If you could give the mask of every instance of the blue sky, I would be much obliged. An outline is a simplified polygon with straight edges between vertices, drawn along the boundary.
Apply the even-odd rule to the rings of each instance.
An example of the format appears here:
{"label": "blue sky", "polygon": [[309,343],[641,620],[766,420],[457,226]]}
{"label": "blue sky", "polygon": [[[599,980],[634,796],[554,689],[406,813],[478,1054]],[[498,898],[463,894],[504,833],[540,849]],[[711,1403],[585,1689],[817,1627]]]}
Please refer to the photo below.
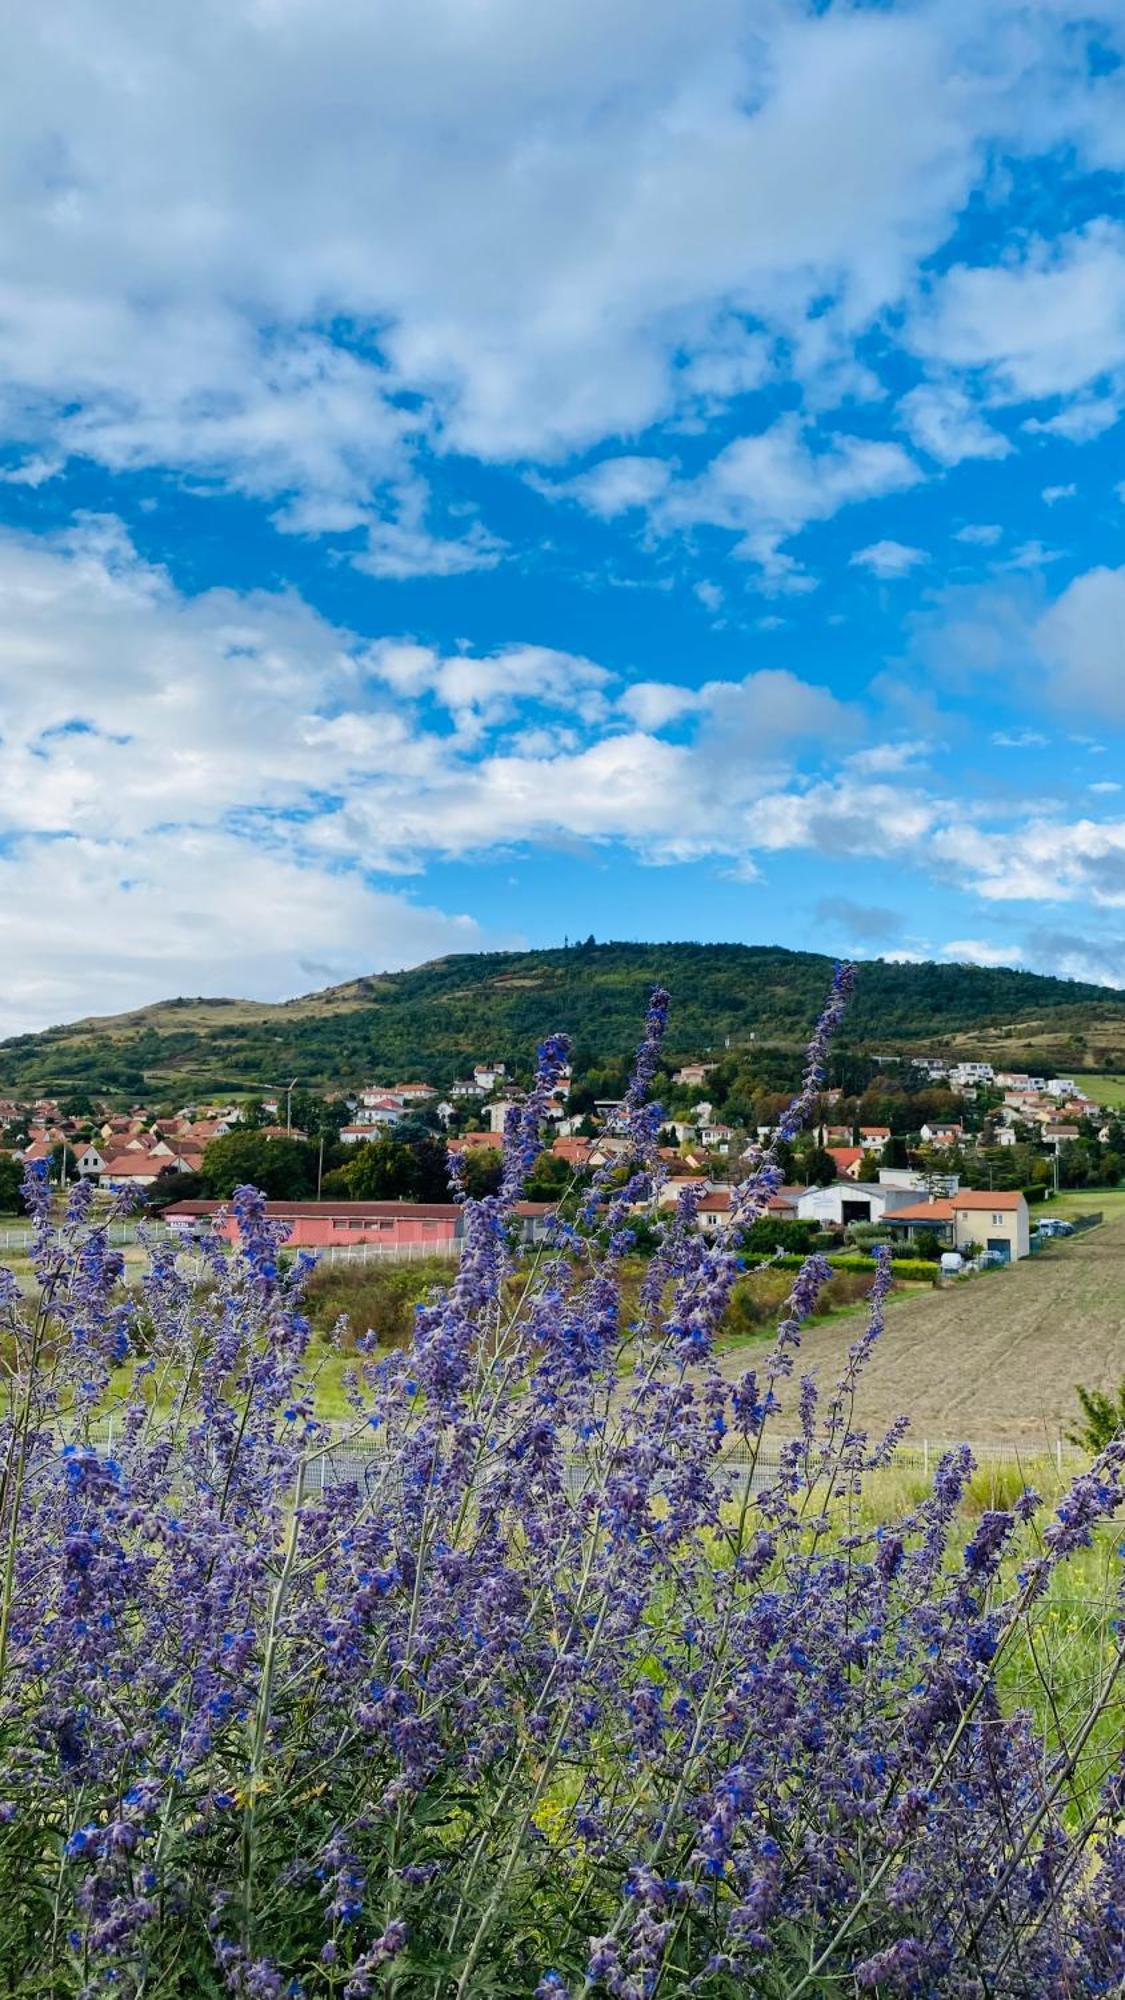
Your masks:
{"label": "blue sky", "polygon": [[188,990],[274,997],[450,951],[598,936],[739,938],[848,952],[1017,964],[1125,986],[1125,208],[1125,6],[962,4],[804,7],[774,0],[572,0],[548,13],[511,0],[419,0],[396,10],[345,0],[212,0],[154,11],[135,0],[64,0],[8,24],[0,71],[0,914],[0,1030],[13,1031]]}

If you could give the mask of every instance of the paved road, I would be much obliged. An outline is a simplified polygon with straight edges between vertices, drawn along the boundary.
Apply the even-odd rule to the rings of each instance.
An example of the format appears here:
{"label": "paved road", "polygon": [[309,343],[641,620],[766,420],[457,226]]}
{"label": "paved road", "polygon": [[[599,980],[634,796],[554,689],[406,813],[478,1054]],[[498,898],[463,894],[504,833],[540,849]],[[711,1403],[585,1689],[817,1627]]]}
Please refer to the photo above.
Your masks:
{"label": "paved road", "polygon": [[[1040,1256],[1013,1267],[892,1302],[886,1331],[867,1370],[858,1417],[872,1431],[904,1412],[912,1417],[912,1436],[1016,1444],[1027,1450],[1053,1445],[1078,1416],[1075,1384],[1113,1388],[1125,1377],[1125,1215],[1080,1237],[1058,1242]],[[851,1317],[807,1332],[800,1365],[826,1383],[836,1379],[860,1323]],[[747,1364],[733,1351],[727,1365],[733,1371]]]}

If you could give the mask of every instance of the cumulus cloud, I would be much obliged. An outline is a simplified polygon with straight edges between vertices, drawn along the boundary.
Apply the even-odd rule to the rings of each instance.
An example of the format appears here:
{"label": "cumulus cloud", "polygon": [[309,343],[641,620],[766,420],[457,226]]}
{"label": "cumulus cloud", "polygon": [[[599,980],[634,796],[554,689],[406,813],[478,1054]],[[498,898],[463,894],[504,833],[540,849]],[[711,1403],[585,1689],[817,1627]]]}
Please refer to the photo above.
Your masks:
{"label": "cumulus cloud", "polygon": [[192,829],[149,833],[142,842],[93,839],[80,835],[45,842],[25,837],[6,844],[0,856],[0,929],[5,967],[0,989],[0,1033],[8,1034],[94,1013],[123,1010],[165,996],[196,991],[276,1000],[376,969],[391,970],[451,952],[482,950],[495,941],[471,916],[454,916],[372,886],[354,871],[319,868],[284,854],[252,848],[230,832]]}
{"label": "cumulus cloud", "polygon": [[[400,519],[396,498],[418,446],[543,463],[685,412],[694,421],[791,366],[821,409],[835,396],[877,395],[879,383],[856,356],[856,337],[909,294],[919,262],[940,247],[975,181],[988,140],[1045,148],[1067,136],[1092,158],[1110,158],[1112,126],[1063,14],[1002,3],[984,54],[971,8],[811,10],[787,4],[746,10],[727,0],[586,0],[533,14],[513,0],[467,9],[453,0],[418,0],[409,9],[357,8],[348,0],[201,0],[183,21],[118,0],[65,0],[61,9],[28,12],[0,70],[6,258],[0,334],[6,434],[26,446],[15,476],[32,481],[73,453],[115,468],[166,467],[269,500],[282,526],[310,533],[373,529],[366,560],[382,576],[465,568],[491,545]],[[1090,229],[1055,264],[1036,250],[1026,260],[1040,290],[985,292],[975,273],[953,273],[931,318],[935,348],[1011,375],[1031,371],[1018,321],[1042,317],[1053,383],[1071,345],[1089,369],[1113,348],[1113,229]],[[909,418],[938,459],[982,428],[926,393]]]}
{"label": "cumulus cloud", "polygon": [[881,580],[889,580],[905,575],[928,560],[926,551],[889,539],[883,539],[855,552],[850,559],[852,567],[864,568]]}
{"label": "cumulus cloud", "polygon": [[1038,622],[1035,635],[1040,651],[1054,676],[1057,695],[1073,713],[1075,704],[1099,715],[1118,721],[1125,716],[1125,570],[1099,567],[1075,578]]}
{"label": "cumulus cloud", "polygon": [[585,472],[567,481],[531,480],[546,497],[573,499],[599,518],[609,520],[638,508],[647,509],[665,492],[672,478],[674,467],[663,458],[622,455],[603,460]]}
{"label": "cumulus cloud", "polygon": [[952,940],[944,946],[942,955],[953,962],[984,967],[1000,967],[1017,965],[1023,959],[1023,951],[1013,944],[998,944],[974,938]]}
{"label": "cumulus cloud", "polygon": [[[486,941],[478,926],[377,886],[372,875],[417,871],[433,856],[459,857],[522,842],[621,841],[652,861],[744,853],[738,815],[767,785],[786,781],[802,754],[834,755],[862,729],[859,711],[781,669],[691,688],[656,682],[628,687],[600,663],[532,643],[445,653],[411,638],[365,640],[327,622],[291,591],[181,593],[161,569],[141,559],[117,521],[92,515],[49,541],[0,533],[0,854],[10,975],[0,1025],[19,1026],[85,1009],[131,1003],[177,987],[244,989],[263,995],[301,988],[300,961],[310,955],[344,975]],[[658,733],[672,721],[685,725],[685,740],[669,743]]]}
{"label": "cumulus cloud", "polygon": [[953,384],[923,384],[908,393],[898,404],[898,417],[915,445],[945,466],[951,466],[972,458],[1002,459],[1013,450],[1009,440],[986,421],[963,390]]}
{"label": "cumulus cloud", "polygon": [[1092,937],[1064,929],[1037,927],[1026,938],[1027,953],[1041,966],[1062,977],[1075,979],[1116,989],[1125,988],[1125,936]]}
{"label": "cumulus cloud", "polygon": [[932,298],[912,329],[918,350],[954,367],[985,370],[995,396],[1012,401],[1079,397],[1101,378],[1125,369],[1125,227],[1103,217],[1056,240],[1031,242],[1021,260],[980,266],[956,265],[936,283]]}
{"label": "cumulus cloud", "polygon": [[738,534],[734,554],[756,564],[766,587],[807,589],[810,582],[791,553],[781,546],[809,523],[830,518],[843,507],[904,490],[922,478],[920,470],[898,444],[839,433],[822,442],[793,415],[786,415],[757,435],[740,437],[723,449],[697,478],[675,483],[655,512],[656,526],[670,529],[706,524]]}

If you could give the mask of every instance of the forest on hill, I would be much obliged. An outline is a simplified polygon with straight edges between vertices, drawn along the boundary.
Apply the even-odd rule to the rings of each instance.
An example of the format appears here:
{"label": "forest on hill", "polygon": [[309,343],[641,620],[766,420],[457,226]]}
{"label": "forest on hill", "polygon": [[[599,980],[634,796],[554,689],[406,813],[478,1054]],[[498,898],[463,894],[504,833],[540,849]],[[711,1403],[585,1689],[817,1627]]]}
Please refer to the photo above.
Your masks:
{"label": "forest on hill", "polygon": [[[160,1086],[211,1092],[275,1085],[292,1077],[317,1087],[419,1076],[444,1087],[473,1060],[499,1059],[524,1072],[539,1038],[558,1028],[572,1036],[578,1069],[622,1061],[636,1043],[649,991],[659,981],[672,991],[669,1054],[683,1058],[760,1045],[796,1049],[807,1035],[827,990],[833,961],[821,954],[747,945],[597,943],[593,939],[561,949],[451,956],[399,973],[372,976],[282,1004],[182,998],[121,1015],[19,1036],[0,1043],[0,1089],[16,1093],[78,1085],[129,1094]],[[1111,1066],[1125,1047],[1125,993],[1025,972],[942,963],[906,964],[876,960],[861,964],[841,1048],[895,1051],[981,1048],[1092,1068]]]}

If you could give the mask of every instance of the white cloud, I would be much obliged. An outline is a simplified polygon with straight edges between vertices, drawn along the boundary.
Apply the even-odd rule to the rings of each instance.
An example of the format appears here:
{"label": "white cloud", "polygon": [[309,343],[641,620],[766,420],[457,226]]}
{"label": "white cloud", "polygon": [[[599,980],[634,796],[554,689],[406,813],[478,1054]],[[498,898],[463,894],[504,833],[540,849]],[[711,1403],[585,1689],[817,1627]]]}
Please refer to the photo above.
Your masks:
{"label": "white cloud", "polygon": [[[528,841],[622,841],[650,860],[745,854],[737,816],[768,784],[785,783],[801,754],[834,755],[862,729],[858,711],[785,671],[769,670],[692,689],[652,682],[627,688],[603,666],[579,655],[528,643],[449,655],[411,639],[365,641],[329,624],[292,593],[212,590],[188,597],[136,553],[117,521],[92,516],[49,542],[0,533],[0,873],[10,968],[0,1023],[14,1028],[92,1008],[131,1004],[177,987],[243,989],[265,996],[325,982],[299,971],[309,955],[336,976],[486,942],[477,926],[371,885],[371,872],[416,871],[435,855],[455,857]],[[687,742],[668,743],[654,732],[676,718],[690,724]]]}
{"label": "white cloud", "polygon": [[896,443],[838,434],[820,445],[806,433],[795,415],[787,415],[756,435],[740,437],[723,449],[697,478],[676,483],[654,513],[656,525],[666,529],[708,524],[740,535],[734,554],[757,564],[764,584],[783,590],[808,587],[809,582],[783,544],[811,522],[828,519],[843,507],[906,489],[923,477],[918,467]]}
{"label": "white cloud", "polygon": [[1003,528],[997,524],[967,524],[955,533],[954,539],[966,544],[985,547],[994,545],[1002,538]]}
{"label": "white cloud", "polygon": [[1055,692],[1073,714],[1086,711],[1120,720],[1125,715],[1125,570],[1100,567],[1074,579],[1036,625],[1035,640],[1054,677]]}
{"label": "white cloud", "polygon": [[601,519],[611,519],[637,508],[647,508],[666,491],[675,470],[669,461],[661,458],[623,455],[604,460],[587,471],[567,481],[551,482],[533,478],[532,483],[548,498],[572,498]]}
{"label": "white cloud", "polygon": [[[405,477],[417,439],[464,453],[543,462],[747,392],[790,358],[814,401],[879,392],[855,353],[855,337],[908,294],[918,263],[941,245],[980,172],[988,140],[1042,149],[1064,137],[1105,154],[1111,130],[1059,13],[1002,4],[982,42],[971,8],[808,10],[785,1],[746,8],[730,0],[573,0],[567,8],[529,10],[517,0],[417,0],[408,8],[359,7],[347,0],[202,0],[181,19],[122,0],[67,0],[27,14],[0,75],[5,254],[0,343],[7,435],[25,441],[27,477],[71,451],[115,467],[165,466],[269,499],[285,525],[335,533],[397,517],[384,495]],[[412,547],[376,534],[371,556],[382,574],[413,573],[426,547],[416,526]],[[430,531],[439,568],[458,563],[439,524]]]}
{"label": "white cloud", "polygon": [[1011,401],[1080,396],[1102,378],[1125,368],[1125,228],[1104,218],[1052,242],[1034,241],[1020,261],[973,267],[958,264],[937,281],[931,301],[915,322],[911,334],[918,350],[952,367],[983,370],[995,396]]}
{"label": "white cloud", "polygon": [[885,775],[914,767],[931,753],[933,746],[923,738],[878,743],[851,755],[846,760],[847,768],[854,773]]}
{"label": "white cloud", "polygon": [[1059,929],[1038,927],[1028,935],[1026,952],[1041,968],[1058,976],[1106,986],[1112,989],[1125,988],[1125,940],[1121,937],[1090,937]]}
{"label": "white cloud", "polygon": [[1072,443],[1087,443],[1116,425],[1121,416],[1123,404],[1120,395],[1080,398],[1068,404],[1048,419],[1031,418],[1025,419],[1022,428],[1029,433],[1059,436]]}
{"label": "white cloud", "polygon": [[1049,739],[1040,732],[1027,727],[1015,730],[993,731],[989,740],[993,746],[1008,749],[1022,749],[1047,747]]}
{"label": "white cloud", "polygon": [[988,831],[964,824],[946,826],[935,837],[935,850],[948,864],[965,870],[978,893],[991,901],[1083,901],[1105,907],[1125,907],[1125,822],[1098,822],[1087,819],[1071,822],[1045,817],[1031,819],[1009,832]]}
{"label": "white cloud", "polygon": [[884,539],[855,552],[850,559],[851,566],[865,568],[882,581],[892,579],[905,575],[928,560],[926,551],[889,539]]}
{"label": "white cloud", "polygon": [[909,392],[898,404],[898,417],[916,446],[944,465],[951,466],[972,458],[998,459],[1007,456],[1012,450],[1011,442],[986,421],[963,390],[951,384],[924,384]]}
{"label": "white cloud", "polygon": [[942,955],[951,961],[983,967],[1005,967],[1019,964],[1023,957],[1023,951],[1018,947],[1010,944],[998,945],[978,939],[969,938],[951,941],[944,946]]}
{"label": "white cloud", "polygon": [[1042,488],[1042,497],[1047,506],[1053,506],[1062,500],[1074,497],[1077,493],[1078,489],[1075,483],[1052,485]]}
{"label": "white cloud", "polygon": [[286,855],[249,849],[245,841],[222,831],[150,832],[143,841],[21,839],[0,854],[0,939],[6,968],[0,993],[0,1033],[10,1034],[93,1013],[117,1011],[186,992],[278,999],[371,971],[395,969],[451,952],[479,950],[494,942],[470,916],[452,916],[366,884],[357,873],[297,862]]}

